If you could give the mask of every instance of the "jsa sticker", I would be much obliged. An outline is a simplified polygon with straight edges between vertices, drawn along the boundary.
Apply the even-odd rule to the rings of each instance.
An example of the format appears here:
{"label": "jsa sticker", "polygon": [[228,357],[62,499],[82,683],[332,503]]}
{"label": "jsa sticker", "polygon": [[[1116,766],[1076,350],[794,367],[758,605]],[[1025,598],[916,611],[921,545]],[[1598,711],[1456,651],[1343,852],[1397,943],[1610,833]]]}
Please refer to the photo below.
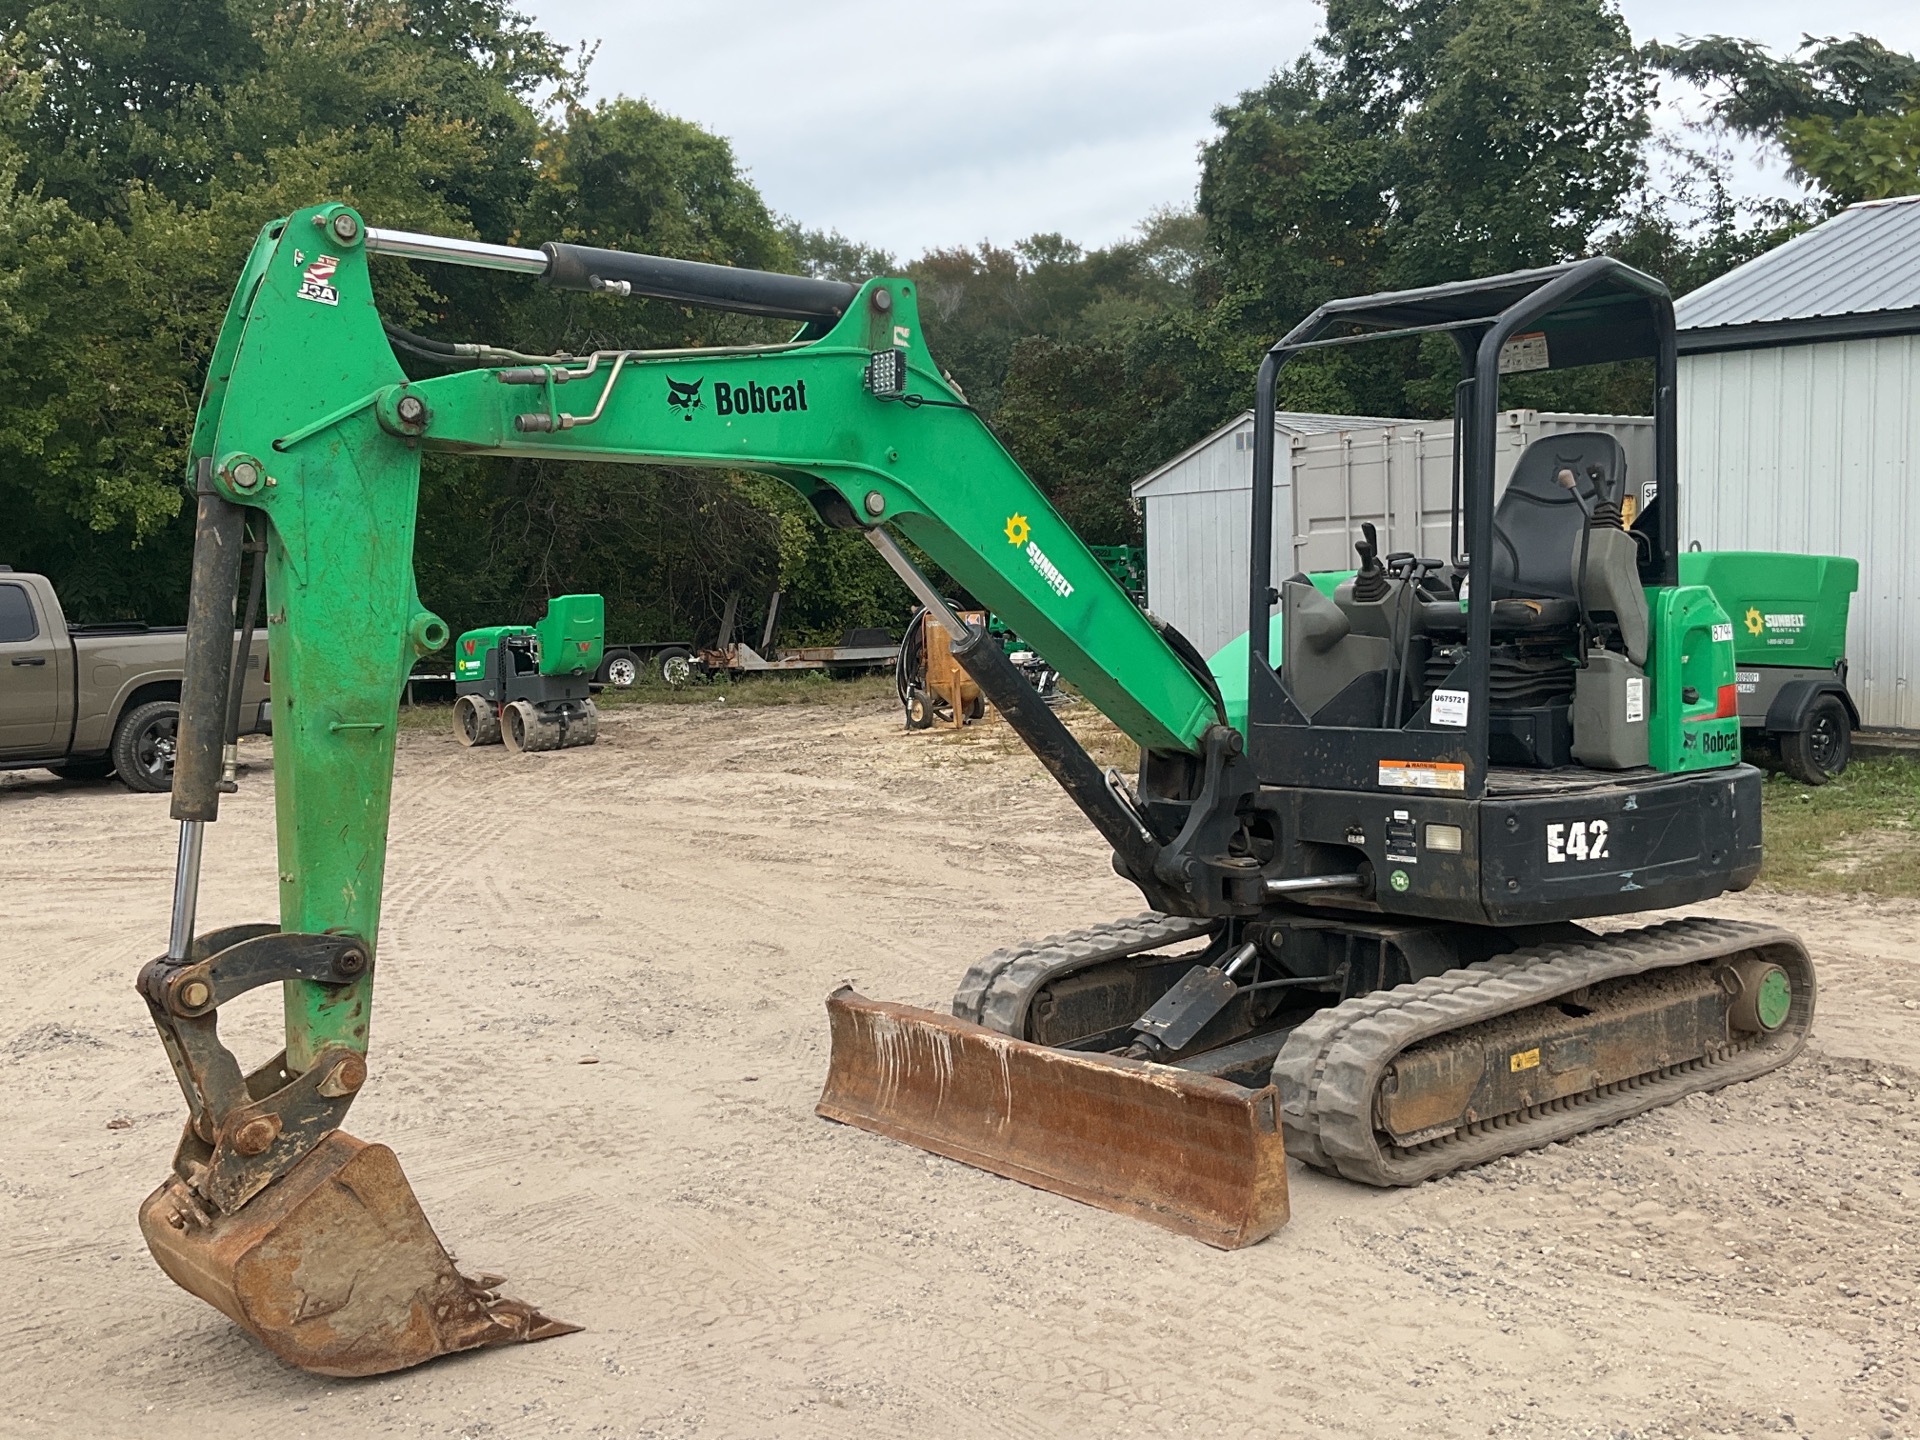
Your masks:
{"label": "jsa sticker", "polygon": [[339,291],[330,283],[339,263],[337,257],[321,255],[306,267],[297,292],[299,298],[331,306],[337,306],[339,302]]}
{"label": "jsa sticker", "polygon": [[1604,859],[1608,858],[1609,822],[1603,819],[1549,824],[1546,828],[1547,862],[1553,864]]}

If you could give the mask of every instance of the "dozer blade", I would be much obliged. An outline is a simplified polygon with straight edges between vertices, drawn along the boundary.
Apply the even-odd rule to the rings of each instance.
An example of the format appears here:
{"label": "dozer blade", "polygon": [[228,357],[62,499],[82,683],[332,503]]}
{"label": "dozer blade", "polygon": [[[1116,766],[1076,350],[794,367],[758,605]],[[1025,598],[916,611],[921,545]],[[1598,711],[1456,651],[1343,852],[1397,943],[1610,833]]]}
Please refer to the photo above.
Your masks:
{"label": "dozer blade", "polygon": [[224,1312],[282,1359],[306,1371],[333,1376],[364,1376],[407,1368],[446,1353],[572,1333],[580,1327],[549,1319],[524,1303],[491,1294],[500,1278],[461,1276],[425,1217],[392,1151],[334,1130],[290,1172],[232,1215],[209,1217],[177,1178],[160,1187],[140,1208],[141,1230],[157,1262],[178,1285]]}
{"label": "dozer blade", "polygon": [[1272,1087],[1250,1090],[1217,1078],[1138,1061],[1048,1048],[936,1012],[866,999],[845,986],[828,999],[832,1044],[829,1076],[816,1113],[1070,1198],[1143,1219],[1227,1250],[1256,1243],[1286,1222],[1289,1214],[1285,1156]]}

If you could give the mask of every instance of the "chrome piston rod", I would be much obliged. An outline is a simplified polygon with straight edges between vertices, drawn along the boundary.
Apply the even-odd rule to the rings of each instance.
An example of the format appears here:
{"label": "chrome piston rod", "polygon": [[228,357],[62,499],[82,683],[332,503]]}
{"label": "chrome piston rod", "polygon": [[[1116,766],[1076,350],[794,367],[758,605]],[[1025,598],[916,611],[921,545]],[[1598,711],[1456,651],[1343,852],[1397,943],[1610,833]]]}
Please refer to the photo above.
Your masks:
{"label": "chrome piston rod", "polygon": [[182,820],[180,826],[168,949],[169,960],[186,961],[193,939],[197,905],[197,897],[206,822],[195,820]]}
{"label": "chrome piston rod", "polygon": [[541,251],[456,238],[368,227],[365,233],[366,248],[371,253],[468,267],[544,276],[549,264],[547,255]]}

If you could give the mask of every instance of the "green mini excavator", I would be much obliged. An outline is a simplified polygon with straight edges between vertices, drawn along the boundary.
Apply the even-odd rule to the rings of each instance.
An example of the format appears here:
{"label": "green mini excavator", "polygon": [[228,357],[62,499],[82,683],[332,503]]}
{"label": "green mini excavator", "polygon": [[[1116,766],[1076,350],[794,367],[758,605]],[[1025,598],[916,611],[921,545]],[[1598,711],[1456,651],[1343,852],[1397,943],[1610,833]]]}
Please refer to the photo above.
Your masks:
{"label": "green mini excavator", "polygon": [[[199,512],[173,815],[182,823],[170,943],[138,980],[189,1103],[170,1174],[140,1209],[144,1236],[164,1270],[299,1367],[364,1375],[571,1328],[455,1269],[390,1152],[340,1129],[364,1080],[373,979],[390,964],[378,934],[398,701],[411,661],[449,638],[416,594],[411,561],[420,460],[426,451],[759,470],[794,486],[826,524],[863,533],[951,638],[951,652],[1105,839],[1145,914],[991,955],[965,970],[950,1015],[836,992],[823,1114],[1228,1247],[1259,1240],[1287,1218],[1286,1155],[1367,1184],[1396,1186],[1565,1137],[1782,1064],[1803,1044],[1816,999],[1812,966],[1796,938],[1769,926],[1699,918],[1597,934],[1577,921],[1683,905],[1746,886],[1761,865],[1759,774],[1741,763],[1730,622],[1707,590],[1678,583],[1672,306],[1662,285],[1611,259],[1327,304],[1271,349],[1258,376],[1246,651],[1224,684],[1185,640],[1134,605],[982,423],[928,354],[910,279],[843,284],[552,243],[534,250],[370,229],[350,207],[328,203],[268,225],[255,243],[218,340],[191,447]],[[1353,576],[1334,584],[1272,574],[1275,383],[1296,357],[1374,336],[1449,335],[1462,361],[1450,553],[1382,556],[1362,542]],[[694,351],[527,355],[479,341],[441,347],[463,369],[421,381],[404,374],[374,303],[371,254],[503,270],[604,297],[647,296],[796,322],[790,342]],[[270,651],[276,690],[277,920],[199,933],[193,924],[202,836],[216,809],[242,525],[265,528]],[[1608,435],[1563,433],[1538,442],[1497,492],[1493,459],[1502,372],[1648,360],[1659,436],[1654,476],[1633,476]],[[898,534],[1001,617],[1141,747],[1134,778],[1095,764],[985,631],[960,623],[893,538]],[[286,1048],[249,1073],[219,1040],[218,1009],[233,996],[275,982],[285,991]],[[1626,486],[1657,496],[1623,524]]]}

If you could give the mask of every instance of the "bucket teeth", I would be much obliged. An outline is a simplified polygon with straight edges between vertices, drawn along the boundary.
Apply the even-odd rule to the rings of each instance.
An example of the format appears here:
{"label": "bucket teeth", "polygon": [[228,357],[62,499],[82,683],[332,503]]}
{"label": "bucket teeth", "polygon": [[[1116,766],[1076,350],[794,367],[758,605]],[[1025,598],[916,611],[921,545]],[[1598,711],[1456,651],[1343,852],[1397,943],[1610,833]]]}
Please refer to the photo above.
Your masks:
{"label": "bucket teeth", "polygon": [[283,1177],[238,1210],[202,1223],[181,1180],[172,1178],[141,1206],[140,1227],[157,1262],[178,1285],[221,1310],[284,1361],[314,1373],[355,1377],[402,1369],[456,1351],[551,1338],[581,1328],[549,1317],[524,1302],[498,1296],[499,1275],[462,1276],[434,1233],[391,1151],[335,1130]]}

